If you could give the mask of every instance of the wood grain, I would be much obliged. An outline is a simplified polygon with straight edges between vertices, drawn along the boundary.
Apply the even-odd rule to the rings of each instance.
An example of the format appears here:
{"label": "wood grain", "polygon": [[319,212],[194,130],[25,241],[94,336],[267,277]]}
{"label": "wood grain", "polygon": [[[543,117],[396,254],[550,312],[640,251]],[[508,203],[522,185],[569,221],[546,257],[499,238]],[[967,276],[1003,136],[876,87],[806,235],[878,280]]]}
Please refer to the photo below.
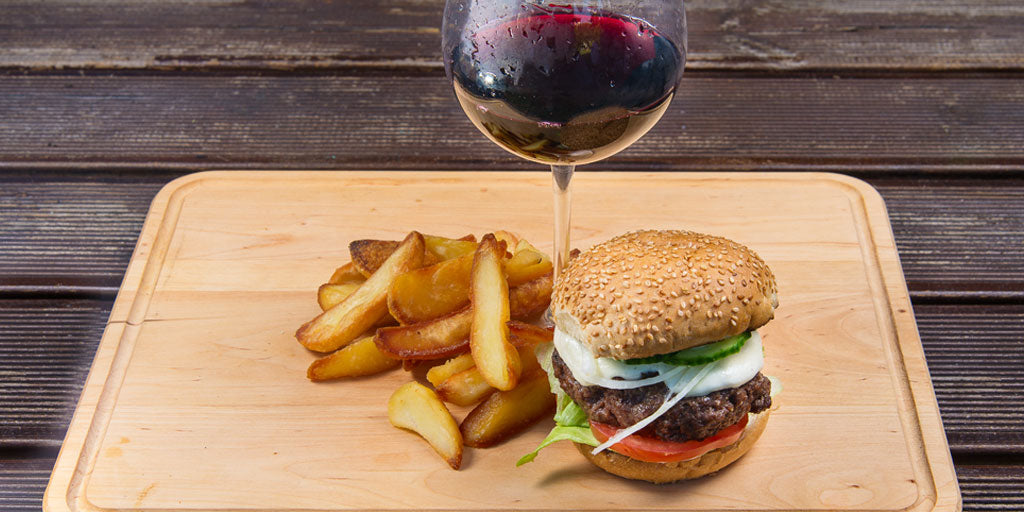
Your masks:
{"label": "wood grain", "polygon": [[74,300],[0,300],[0,426],[0,446],[58,446],[63,438],[110,311],[111,301]]}
{"label": "wood grain", "polygon": [[[1024,453],[1024,432],[1018,404],[1024,401],[1020,384],[1024,379],[1024,353],[1019,343],[1019,334],[1024,328],[1024,305],[929,305],[915,305],[914,310],[950,447],[955,456],[977,453]],[[110,301],[76,300],[0,300],[0,363],[8,373],[0,381],[3,411],[0,421],[0,438],[6,444],[56,446],[62,439],[109,312]],[[24,385],[27,375],[45,376],[50,384],[42,388]]]}
{"label": "wood grain", "polygon": [[[443,0],[390,0],[375,2],[262,1],[258,2],[195,1],[168,3],[106,0],[87,2],[13,0],[4,2],[5,22],[0,27],[5,50],[0,56],[0,68],[37,70],[64,69],[160,69],[221,70],[225,69],[316,70],[361,67],[436,69],[440,66],[440,34]],[[911,1],[895,4],[878,0],[727,1],[693,0],[687,2],[690,31],[690,69],[779,71],[784,70],[1019,70],[1024,63],[1018,50],[1024,42],[1019,26],[1024,25],[1024,10],[1018,2],[974,0],[962,3]]]}
{"label": "wood grain", "polygon": [[1021,333],[1024,329],[1024,305],[978,305],[974,306],[915,306],[915,312],[948,440],[955,453],[1014,453],[1024,456],[1024,411],[1019,404],[1024,403],[1024,346],[1021,342]]}
{"label": "wood grain", "polygon": [[[344,253],[343,241],[370,236],[391,238],[414,223],[442,232],[483,232],[506,218],[495,201],[522,204],[550,184],[535,173],[480,175],[453,173],[363,174],[281,173],[270,175],[215,173],[186,177],[158,196],[122,289],[48,491],[47,510],[66,509],[66,490],[71,489],[71,504],[118,508],[213,507],[297,508],[400,508],[430,506],[483,510],[516,501],[520,508],[603,508],[621,498],[640,508],[679,508],[654,494],[594,470],[576,456],[568,467],[556,448],[525,471],[509,471],[510,463],[542,438],[547,425],[473,458],[466,472],[451,472],[425,445],[386,426],[381,405],[389,390],[407,378],[399,372],[342,386],[317,386],[301,378],[311,356],[290,338],[291,330],[316,308],[310,292]],[[580,176],[577,191],[593,199],[576,205],[578,242],[585,245],[640,222],[653,227],[687,225],[744,240],[771,262],[787,304],[765,330],[772,372],[789,384],[768,432],[744,463],[702,483],[686,507],[776,509],[903,508],[954,510],[960,499],[881,200],[871,189],[851,179],[821,175],[680,175],[595,174]],[[513,228],[538,242],[548,233],[550,211],[523,211]],[[501,473],[507,493],[484,485],[463,487],[458,496],[445,492],[471,479]],[[440,210],[429,206],[455,194],[466,201]],[[408,490],[402,497],[388,491],[398,484]],[[726,213],[715,207],[724,200],[735,206]],[[751,215],[752,209],[773,212],[762,219]],[[780,218],[803,226],[791,230]]]}
{"label": "wood grain", "polygon": [[57,454],[51,450],[20,450],[13,453],[0,454],[0,502],[0,509],[9,512],[38,512],[42,506],[42,497]]}
{"label": "wood grain", "polygon": [[[464,116],[441,75],[387,79],[377,76],[299,77],[147,76],[0,76],[0,168],[23,166],[55,168],[124,167],[339,169],[379,168],[400,169],[537,169],[487,141]],[[739,79],[688,76],[665,116],[651,132],[618,156],[586,168],[612,170],[625,167],[721,170],[786,168],[846,170],[855,165],[883,173],[931,165],[963,170],[965,165],[1023,168],[1024,160],[1024,81],[1000,79],[828,79],[794,78]]]}
{"label": "wood grain", "polygon": [[0,285],[0,291],[25,294],[39,292],[113,295],[120,282],[151,200],[160,187],[175,176],[157,172],[128,175],[116,173],[71,173],[58,177],[20,173],[7,173],[0,180]]}
{"label": "wood grain", "polygon": [[[100,294],[111,298],[120,284],[151,198],[161,186],[181,173],[148,170],[124,173],[78,171],[44,174],[7,172],[0,179],[0,293],[55,293]],[[887,205],[908,286],[914,300],[1019,300],[1024,298],[1024,251],[1018,250],[1024,242],[1024,179],[1012,176],[989,179],[937,178],[891,178],[872,176],[866,179],[878,188]],[[549,200],[544,192],[538,195],[537,207],[547,207]]]}
{"label": "wood grain", "polygon": [[1024,179],[965,179],[940,181],[919,178],[888,181],[877,180],[879,191],[886,200],[903,267],[912,295],[919,300],[960,298],[967,300],[982,300],[992,298],[1021,301],[1024,297],[1024,213]]}
{"label": "wood grain", "polygon": [[957,471],[964,502],[964,511],[1001,511],[1020,510],[1024,509],[1024,470],[1021,466],[999,465],[985,466],[973,465],[957,467]]}

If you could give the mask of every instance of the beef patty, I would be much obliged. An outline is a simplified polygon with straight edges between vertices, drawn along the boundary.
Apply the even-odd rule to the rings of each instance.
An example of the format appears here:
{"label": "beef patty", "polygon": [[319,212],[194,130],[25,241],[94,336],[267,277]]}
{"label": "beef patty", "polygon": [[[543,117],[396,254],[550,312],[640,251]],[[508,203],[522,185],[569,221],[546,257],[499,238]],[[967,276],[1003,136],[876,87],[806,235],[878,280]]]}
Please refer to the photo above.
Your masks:
{"label": "beef patty", "polygon": [[[770,381],[759,372],[749,381],[738,387],[716,391],[704,396],[685,398],[639,432],[643,435],[675,442],[702,440],[739,421],[749,412],[758,413],[771,407]],[[571,371],[556,351],[552,356],[554,373],[564,391],[585,410],[589,419],[621,428],[630,426],[653,414],[664,402],[668,389],[663,383],[632,389],[610,389],[597,386],[583,386],[573,376]]]}

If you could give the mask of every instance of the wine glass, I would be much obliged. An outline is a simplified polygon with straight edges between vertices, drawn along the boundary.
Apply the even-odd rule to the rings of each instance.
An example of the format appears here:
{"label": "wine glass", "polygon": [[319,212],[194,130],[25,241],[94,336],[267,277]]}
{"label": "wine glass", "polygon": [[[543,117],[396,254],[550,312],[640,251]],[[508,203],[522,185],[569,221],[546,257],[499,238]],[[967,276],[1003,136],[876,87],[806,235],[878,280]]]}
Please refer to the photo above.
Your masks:
{"label": "wine glass", "polygon": [[524,159],[551,165],[555,200],[554,268],[556,279],[568,260],[571,195],[570,185],[575,166],[607,158],[629,146],[654,126],[667,109],[683,72],[686,52],[686,25],[683,0],[600,0],[547,3],[516,0],[446,0],[442,33],[442,53],[447,77],[451,80],[459,103],[474,125],[493,142]]}

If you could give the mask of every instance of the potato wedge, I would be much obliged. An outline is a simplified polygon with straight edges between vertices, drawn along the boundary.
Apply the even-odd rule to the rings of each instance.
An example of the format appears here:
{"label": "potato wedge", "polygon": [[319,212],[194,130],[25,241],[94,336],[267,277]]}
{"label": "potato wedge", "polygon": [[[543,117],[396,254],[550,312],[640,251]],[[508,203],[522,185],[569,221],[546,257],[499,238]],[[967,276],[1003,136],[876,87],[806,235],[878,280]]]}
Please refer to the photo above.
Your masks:
{"label": "potato wedge", "polygon": [[510,251],[517,246],[520,239],[517,235],[508,231],[502,230],[498,230],[493,232],[493,234],[497,241],[506,243],[505,244],[506,251]]}
{"label": "potato wedge", "polygon": [[534,247],[524,239],[519,241],[512,257],[505,265],[507,280],[510,287],[515,287],[543,276],[552,272],[553,266],[551,259],[545,254]]}
{"label": "potato wedge", "polygon": [[353,283],[358,284],[364,282],[366,278],[357,270],[352,262],[349,262],[335,270],[328,282],[330,284],[346,284]]}
{"label": "potato wedge", "polygon": [[524,375],[519,385],[512,390],[493,393],[469,413],[462,423],[460,429],[466,446],[482,448],[492,446],[516,434],[543,417],[549,416],[555,405],[555,397],[550,391],[547,377],[542,370],[535,370]]}
{"label": "potato wedge", "polygon": [[553,285],[553,274],[549,273],[544,276],[512,288],[509,293],[509,303],[512,318],[518,320],[532,320],[544,312],[550,304]]}
{"label": "potato wedge", "polygon": [[428,370],[426,374],[426,379],[435,387],[441,384],[445,380],[455,374],[476,366],[470,353],[465,353],[451,359],[442,364],[433,367]]}
{"label": "potato wedge", "polygon": [[388,418],[392,425],[415,432],[428,442],[432,447],[448,464],[453,469],[460,469],[463,451],[463,439],[455,420],[441,401],[433,391],[417,382],[409,382],[398,388],[390,397],[388,403]]}
{"label": "potato wedge", "polygon": [[[349,247],[353,268],[366,278],[372,275],[397,248],[400,242],[387,240],[362,239],[351,242]],[[423,234],[425,246],[423,265],[427,266],[465,254],[475,252],[476,244],[474,235],[468,235],[460,239],[453,239]]]}
{"label": "potato wedge", "polygon": [[402,362],[378,350],[373,341],[373,336],[365,336],[329,355],[316,360],[309,366],[306,377],[313,381],[323,381],[335,379],[365,376],[383,372],[397,367]]}
{"label": "potato wedge", "polygon": [[446,379],[436,386],[436,392],[441,400],[459,406],[470,406],[479,402],[495,391],[495,388],[488,383],[478,369],[475,366],[467,370],[457,373]]}
{"label": "potato wedge", "polygon": [[510,332],[511,343],[518,348],[524,346],[535,346],[540,343],[551,342],[553,339],[553,328],[545,328],[534,325],[516,321],[510,321],[508,324]]}
{"label": "potato wedge", "polygon": [[396,277],[388,291],[388,308],[392,315],[404,325],[428,321],[461,309],[469,303],[470,275],[474,256],[472,252],[431,266],[411,271]]}
{"label": "potato wedge", "polygon": [[471,326],[472,312],[468,307],[464,309],[428,322],[396,327],[378,328],[375,338],[375,342],[380,350],[397,358],[421,360],[447,358],[469,351],[468,338]]}
{"label": "potato wedge", "polygon": [[424,244],[422,235],[414,231],[409,234],[397,249],[372,276],[351,295],[339,304],[324,312],[298,329],[295,335],[299,342],[308,349],[321,352],[331,352],[351,342],[387,315],[387,291],[394,277],[422,265]]}
{"label": "potato wedge", "polygon": [[[360,284],[356,283],[334,284],[327,283],[321,286],[318,290],[318,303],[322,311],[325,311],[340,303],[358,289]],[[375,327],[382,327],[398,325],[399,323],[389,312],[372,326]]]}
{"label": "potato wedge", "polygon": [[[496,390],[487,383],[474,364],[470,360],[470,366],[459,371],[455,371],[437,384],[432,381],[440,398],[444,401],[461,406],[467,406],[477,403]],[[516,348],[522,363],[522,370],[523,374],[541,368],[535,354],[536,339],[512,337],[512,343],[519,343]],[[458,367],[456,362],[453,367],[445,370],[439,370],[439,374],[434,378],[441,378],[440,372],[454,370]],[[469,353],[459,357],[471,356]],[[458,358],[453,360],[462,363]],[[429,371],[427,379],[430,380]]]}
{"label": "potato wedge", "polygon": [[511,389],[515,387],[521,368],[521,363],[518,353],[509,341],[509,330],[506,324],[510,318],[509,292],[502,268],[502,260],[504,256],[503,245],[496,240],[492,233],[484,236],[475,253],[471,279],[471,297],[472,327],[470,333],[470,349],[477,367],[490,385],[501,390]]}
{"label": "potato wedge", "polygon": [[349,246],[351,262],[356,270],[361,273],[364,277],[369,278],[387,259],[401,244],[397,241],[364,239],[352,241]]}
{"label": "potato wedge", "polygon": [[322,311],[330,309],[341,302],[353,293],[360,287],[359,283],[351,283],[337,284],[327,283],[320,286],[318,290],[317,297],[318,303]]}
{"label": "potato wedge", "polygon": [[429,235],[425,235],[426,250],[434,256],[438,262],[456,258],[466,254],[471,254],[475,251],[477,244],[473,235],[468,235],[460,239],[453,239]]}
{"label": "potato wedge", "polygon": [[[473,254],[466,254],[461,256],[410,272],[396,278],[389,290],[388,304],[390,313],[403,325],[426,321],[453,312],[468,303]],[[526,241],[520,241],[521,247],[524,243],[528,246],[507,262],[504,266],[510,287],[538,279],[551,271],[551,262],[546,256],[536,251]],[[525,315],[532,316],[538,314],[535,310],[539,305],[533,304],[525,308]],[[544,288],[534,288],[531,293],[542,293]],[[535,303],[538,297],[531,295]]]}

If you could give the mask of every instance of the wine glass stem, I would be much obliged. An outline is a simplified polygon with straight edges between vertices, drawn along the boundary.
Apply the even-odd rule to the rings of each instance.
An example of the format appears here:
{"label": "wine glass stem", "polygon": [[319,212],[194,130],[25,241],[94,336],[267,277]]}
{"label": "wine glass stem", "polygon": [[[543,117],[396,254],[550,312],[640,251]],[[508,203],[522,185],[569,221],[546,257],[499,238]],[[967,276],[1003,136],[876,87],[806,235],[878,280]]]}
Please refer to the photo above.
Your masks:
{"label": "wine glass stem", "polygon": [[575,165],[551,165],[553,184],[555,225],[554,230],[554,276],[557,280],[568,261],[570,246],[571,200],[571,179],[575,170]]}

